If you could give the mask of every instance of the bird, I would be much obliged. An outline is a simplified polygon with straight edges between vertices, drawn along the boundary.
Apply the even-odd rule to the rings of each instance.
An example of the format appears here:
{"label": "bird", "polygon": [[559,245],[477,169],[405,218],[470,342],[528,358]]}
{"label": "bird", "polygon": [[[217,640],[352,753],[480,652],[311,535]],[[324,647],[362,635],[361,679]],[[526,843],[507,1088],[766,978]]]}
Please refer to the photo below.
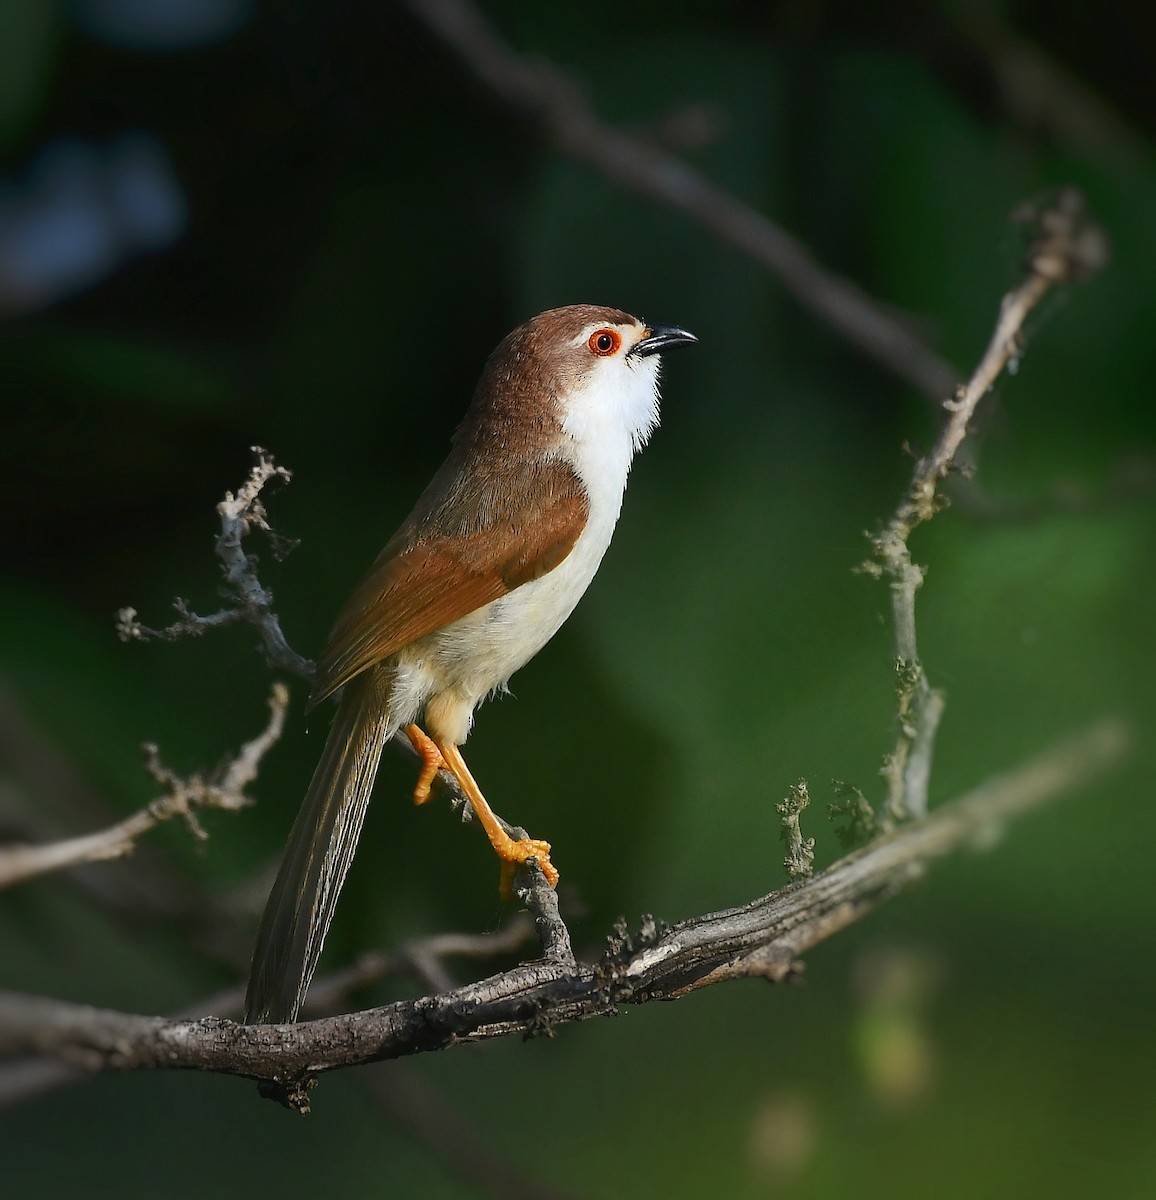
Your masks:
{"label": "bird", "polygon": [[698,339],[677,325],[650,324],[617,308],[578,304],[541,312],[508,334],[491,354],[445,461],[339,613],[317,664],[308,712],[335,696],[338,704],[323,750],[292,830],[260,924],[247,988],[246,1023],[277,1024],[295,1022],[316,968],[344,880],[354,856],[384,744],[402,730],[423,762],[413,798],[423,804],[437,771],[444,768],[455,778],[502,863],[504,889],[518,866],[534,859],[552,887],[559,880],[548,841],[512,837],[490,808],[461,755],[478,703],[496,692],[552,638],[584,595],[612,539],[632,462],[658,425],[660,354]]}

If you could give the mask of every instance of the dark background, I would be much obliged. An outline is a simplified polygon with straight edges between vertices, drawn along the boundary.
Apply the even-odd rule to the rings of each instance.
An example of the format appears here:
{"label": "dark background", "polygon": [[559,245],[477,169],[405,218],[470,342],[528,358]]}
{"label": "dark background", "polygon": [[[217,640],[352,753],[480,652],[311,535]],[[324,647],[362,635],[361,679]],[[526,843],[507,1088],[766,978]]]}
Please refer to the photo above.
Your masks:
{"label": "dark background", "polygon": [[[438,463],[487,353],[508,329],[541,308],[578,301],[610,304],[694,330],[702,345],[667,362],[663,426],[636,467],[615,544],[580,611],[499,702],[481,710],[469,761],[499,811],[554,843],[579,947],[593,955],[618,913],[678,918],[749,899],[782,882],[775,803],[800,775],[811,780],[820,864],[839,852],[822,814],[834,776],[878,795],[877,765],[893,734],[887,589],[855,573],[867,530],[891,510],[937,419],[930,405],[788,300],[773,278],[687,221],[559,156],[528,122],[485,93],[407,10],[390,4],[4,0],[0,15],[0,468],[6,515],[0,577],[0,822],[55,835],[87,831],[151,798],[137,747],[153,739],[175,769],[207,768],[261,727],[270,675],[244,629],[174,646],[118,645],[111,618],[126,603],[160,625],[177,593],[205,612],[217,604],[213,506],[263,444],[295,475],[269,498],[273,524],[300,548],[261,567],[294,646],[315,655],[336,609]],[[1089,286],[1052,298],[1030,324],[1027,354],[985,408],[979,459],[989,514],[956,506],[913,540],[930,573],[918,609],[925,665],[948,696],[932,798],[943,801],[1109,711],[1132,719],[1141,745],[1127,771],[1010,829],[996,850],[946,863],[925,884],[809,956],[805,986],[729,985],[534,1041],[454,1051],[382,1068],[398,1087],[427,1084],[501,1154],[583,1196],[1149,1195],[1156,1182],[1153,1089],[1153,609],[1153,58],[1136,5],[1049,4],[660,3],[597,8],[566,1],[485,7],[501,35],[574,73],[607,119],[673,143],[704,174],[794,231],[823,261],[918,320],[927,339],[965,374],[978,358],[1023,252],[1009,215],[1020,202],[1066,181],[1081,185],[1114,244],[1112,267]],[[107,1075],[0,1114],[6,1195],[241,1196],[272,1188],[331,1195],[478,1196],[480,1186],[373,1106],[359,1071],[324,1079],[309,1120],[294,1119],[233,1078]],[[171,1012],[239,979],[255,920],[253,884],[274,860],[321,744],[296,680],[291,722],[240,816],[209,816],[207,846],[166,827],[131,861],[95,869],[97,884],[159,871],[181,881],[186,910],[171,915],[52,876],[0,899],[0,985],[142,1012]],[[411,764],[390,755],[326,953],[330,966],[423,932],[492,930],[503,920],[492,854],[440,804],[413,811]],[[365,1005],[412,991],[394,980],[352,998]]]}

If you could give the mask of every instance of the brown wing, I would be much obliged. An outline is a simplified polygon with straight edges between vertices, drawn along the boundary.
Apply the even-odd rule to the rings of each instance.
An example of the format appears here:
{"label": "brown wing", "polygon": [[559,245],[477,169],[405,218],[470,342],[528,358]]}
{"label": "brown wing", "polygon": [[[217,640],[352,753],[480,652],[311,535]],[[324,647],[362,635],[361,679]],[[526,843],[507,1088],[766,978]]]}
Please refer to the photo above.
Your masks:
{"label": "brown wing", "polygon": [[310,709],[362,671],[415,641],[554,569],[567,557],[585,527],[589,505],[585,489],[572,467],[561,461],[539,463],[499,482],[485,473],[463,486],[452,459],[431,485],[410,518],[392,540],[341,611],[318,663]]}

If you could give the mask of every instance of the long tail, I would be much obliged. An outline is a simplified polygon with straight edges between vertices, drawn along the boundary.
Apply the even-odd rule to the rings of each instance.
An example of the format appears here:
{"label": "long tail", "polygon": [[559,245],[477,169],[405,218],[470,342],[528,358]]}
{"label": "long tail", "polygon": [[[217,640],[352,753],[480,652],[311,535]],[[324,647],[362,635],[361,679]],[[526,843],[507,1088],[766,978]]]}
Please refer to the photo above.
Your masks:
{"label": "long tail", "polygon": [[378,664],[347,683],[320,760],[289,837],[284,857],[261,921],[252,962],[246,1000],[246,1023],[282,1023],[295,1021],[315,970],[343,883],[355,852],[384,743],[392,731],[389,668]]}

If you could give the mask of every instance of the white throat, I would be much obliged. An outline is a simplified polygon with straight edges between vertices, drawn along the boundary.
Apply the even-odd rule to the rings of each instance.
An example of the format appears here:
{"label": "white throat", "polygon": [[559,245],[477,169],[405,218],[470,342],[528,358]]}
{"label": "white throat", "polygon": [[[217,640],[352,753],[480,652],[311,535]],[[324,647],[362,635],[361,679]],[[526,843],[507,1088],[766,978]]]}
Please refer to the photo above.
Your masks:
{"label": "white throat", "polygon": [[568,457],[586,486],[591,504],[591,522],[608,507],[612,524],[617,517],[633,456],[643,447],[658,424],[658,355],[630,362],[622,360],[599,363],[565,399],[562,427],[567,439]]}

